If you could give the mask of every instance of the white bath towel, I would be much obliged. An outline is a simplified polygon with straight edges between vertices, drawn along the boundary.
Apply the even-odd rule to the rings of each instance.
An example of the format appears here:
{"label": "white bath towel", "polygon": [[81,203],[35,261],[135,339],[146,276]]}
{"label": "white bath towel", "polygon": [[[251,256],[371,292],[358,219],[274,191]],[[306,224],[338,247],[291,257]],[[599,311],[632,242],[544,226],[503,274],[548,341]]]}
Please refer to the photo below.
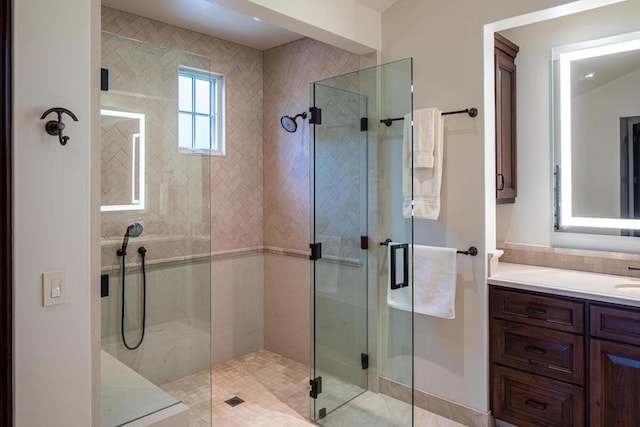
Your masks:
{"label": "white bath towel", "polygon": [[[403,194],[404,198],[403,213],[407,218],[412,216],[412,200],[414,218],[437,219],[440,211],[440,194],[443,164],[443,117],[440,111],[434,107],[428,109],[418,110],[414,113],[413,142],[410,115],[405,116],[403,140]],[[413,180],[411,179],[413,166]]]}
{"label": "white bath towel", "polygon": [[[387,290],[387,302],[390,307],[408,311],[412,310],[412,295],[413,299],[413,309],[415,313],[450,319],[455,318],[456,272],[456,249],[415,245],[409,252],[409,260],[413,259],[413,289],[411,285],[406,287],[392,290],[389,283]],[[390,258],[391,244],[388,253],[389,273],[390,281]]]}
{"label": "white bath towel", "polygon": [[434,165],[434,150],[440,130],[439,131],[441,114],[437,108],[427,108],[414,111],[413,148],[413,168],[432,168]]}

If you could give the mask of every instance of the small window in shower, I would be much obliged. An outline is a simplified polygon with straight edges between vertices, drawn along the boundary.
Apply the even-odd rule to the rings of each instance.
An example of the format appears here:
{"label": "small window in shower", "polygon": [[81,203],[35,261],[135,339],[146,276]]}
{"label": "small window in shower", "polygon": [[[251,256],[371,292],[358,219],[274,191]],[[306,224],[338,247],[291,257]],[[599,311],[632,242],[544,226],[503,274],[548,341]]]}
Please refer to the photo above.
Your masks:
{"label": "small window in shower", "polygon": [[178,72],[178,113],[179,117],[178,130],[178,149],[183,152],[219,155],[224,155],[224,75],[179,65]]}

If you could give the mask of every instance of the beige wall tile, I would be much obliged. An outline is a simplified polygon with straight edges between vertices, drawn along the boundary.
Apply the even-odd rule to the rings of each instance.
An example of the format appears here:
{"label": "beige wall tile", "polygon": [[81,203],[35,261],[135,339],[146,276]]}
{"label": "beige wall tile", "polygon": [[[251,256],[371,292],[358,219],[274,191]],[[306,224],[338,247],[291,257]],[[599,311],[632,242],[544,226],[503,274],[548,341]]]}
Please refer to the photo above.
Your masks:
{"label": "beige wall tile", "polygon": [[[156,222],[158,233],[167,234],[170,230],[175,234],[186,236],[189,232],[179,227],[191,218],[183,215],[173,218],[158,218],[158,206],[154,198],[158,193],[160,183],[168,172],[172,170],[172,193],[175,197],[174,215],[182,214],[186,206],[193,212],[207,212],[206,203],[210,196],[201,192],[182,191],[178,185],[198,186],[207,191],[211,180],[211,247],[216,251],[259,246],[263,244],[262,144],[263,76],[263,55],[261,51],[109,8],[102,8],[102,30],[158,46],[191,52],[210,57],[210,70],[226,74],[226,157],[211,157],[211,170],[199,170],[194,165],[176,166],[176,155],[166,149],[164,155],[148,155],[147,189],[150,205],[149,214],[143,218],[146,223]],[[104,223],[112,214],[103,216],[103,238],[107,230],[118,237],[123,233],[131,213],[115,215],[115,225],[111,227]],[[175,83],[150,78],[148,84],[157,85],[156,94],[175,100]],[[129,72],[139,67],[132,56],[119,58],[110,68]],[[163,136],[172,148],[177,144],[175,130]],[[103,50],[103,59],[114,60],[114,50]],[[209,221],[207,217],[200,233],[209,235]],[[181,254],[193,253],[194,248],[187,247],[180,250]],[[174,67],[167,67],[170,75],[175,75]],[[168,109],[175,115],[175,105]],[[175,247],[175,241],[167,245]],[[162,257],[169,255],[156,253]],[[200,209],[193,208],[199,204]]]}
{"label": "beige wall tile", "polygon": [[309,109],[309,83],[326,78],[358,70],[360,65],[360,56],[310,39],[302,39],[297,41],[265,51],[264,57],[264,213],[265,245],[296,250],[307,250],[309,241],[309,151],[308,124],[299,123],[299,130],[295,133],[287,133],[281,127],[279,118],[283,115],[294,115]]}
{"label": "beige wall tile", "polygon": [[264,345],[263,338],[263,294],[263,268],[264,264],[262,253],[248,256],[241,256],[212,262],[211,321],[212,345],[212,361],[214,366],[227,361],[261,349]]}
{"label": "beige wall tile", "polygon": [[264,348],[299,362],[309,364],[310,326],[310,261],[300,258],[271,254],[264,254],[265,283],[264,296]]}
{"label": "beige wall tile", "polygon": [[628,265],[640,266],[640,255],[636,254],[598,251],[580,250],[565,248],[558,248],[512,243],[504,243],[499,245],[504,251],[504,255],[499,260],[503,262],[516,263],[591,272],[627,276],[629,275]]}

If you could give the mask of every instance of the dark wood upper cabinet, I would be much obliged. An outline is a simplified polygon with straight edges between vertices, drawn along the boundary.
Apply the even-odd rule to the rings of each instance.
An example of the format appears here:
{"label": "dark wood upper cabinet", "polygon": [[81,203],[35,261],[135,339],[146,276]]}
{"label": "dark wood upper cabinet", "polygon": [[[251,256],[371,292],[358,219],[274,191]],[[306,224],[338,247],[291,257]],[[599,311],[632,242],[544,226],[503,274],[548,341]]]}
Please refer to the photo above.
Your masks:
{"label": "dark wood upper cabinet", "polygon": [[515,203],[517,192],[516,125],[516,69],[515,60],[519,47],[496,32],[494,38],[495,78],[496,140],[496,193],[497,203]]}

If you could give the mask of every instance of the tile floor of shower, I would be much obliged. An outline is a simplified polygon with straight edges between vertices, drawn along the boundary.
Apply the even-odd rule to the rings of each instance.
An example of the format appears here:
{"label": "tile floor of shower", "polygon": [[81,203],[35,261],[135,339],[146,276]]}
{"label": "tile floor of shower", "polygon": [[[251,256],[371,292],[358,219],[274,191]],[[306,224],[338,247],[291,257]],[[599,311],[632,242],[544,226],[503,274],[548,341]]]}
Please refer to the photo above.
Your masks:
{"label": "tile floor of shower", "polygon": [[[269,351],[261,350],[216,366],[212,372],[204,371],[161,385],[162,389],[189,406],[191,413],[191,427],[206,426],[242,427],[246,426],[283,427],[317,425],[309,421],[309,367]],[[347,404],[341,407],[318,423],[325,426],[346,426],[389,427],[410,425],[410,407],[405,403],[381,394],[366,392]],[[415,408],[415,426],[454,427],[462,425],[421,409]],[[344,383],[331,387],[325,382],[325,389],[342,390],[352,396],[354,391],[349,389],[350,385]],[[233,407],[224,402],[236,396],[245,402]],[[213,392],[207,375],[212,375]],[[213,408],[213,422],[209,419]],[[340,381],[329,378],[325,381]]]}

